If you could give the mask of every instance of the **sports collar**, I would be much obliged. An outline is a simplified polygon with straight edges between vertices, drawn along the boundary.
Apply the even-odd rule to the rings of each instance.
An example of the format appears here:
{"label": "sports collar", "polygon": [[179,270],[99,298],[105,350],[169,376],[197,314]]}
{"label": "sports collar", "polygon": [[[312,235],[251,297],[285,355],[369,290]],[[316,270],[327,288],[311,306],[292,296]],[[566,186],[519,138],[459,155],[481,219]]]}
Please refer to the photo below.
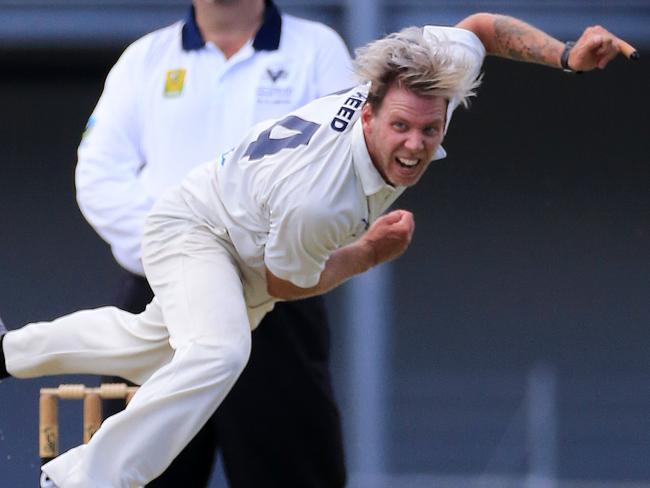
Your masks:
{"label": "sports collar", "polygon": [[[259,51],[263,50],[270,51],[277,50],[279,46],[280,40],[282,19],[278,9],[272,0],[266,0],[263,23],[257,32],[253,41],[253,48]],[[200,49],[205,46],[205,42],[203,38],[196,22],[194,7],[191,6],[182,29],[182,43],[183,49],[187,51]]]}

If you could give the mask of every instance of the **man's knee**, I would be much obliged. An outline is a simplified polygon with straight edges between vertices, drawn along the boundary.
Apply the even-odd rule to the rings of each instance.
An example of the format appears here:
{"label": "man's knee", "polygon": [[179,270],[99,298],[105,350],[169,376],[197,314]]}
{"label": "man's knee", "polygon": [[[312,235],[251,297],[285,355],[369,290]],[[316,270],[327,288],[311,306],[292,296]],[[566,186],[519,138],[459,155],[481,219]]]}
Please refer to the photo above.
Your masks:
{"label": "man's knee", "polygon": [[249,359],[251,350],[251,338],[249,333],[240,340],[235,343],[229,343],[222,346],[223,361],[229,369],[235,372],[239,376],[245,367]]}
{"label": "man's knee", "polygon": [[223,340],[218,343],[204,343],[200,340],[194,343],[194,347],[201,351],[198,355],[206,370],[207,375],[217,382],[227,378],[234,383],[241,373],[246,365],[250,356],[251,346],[251,338],[249,332],[238,337],[227,340]]}

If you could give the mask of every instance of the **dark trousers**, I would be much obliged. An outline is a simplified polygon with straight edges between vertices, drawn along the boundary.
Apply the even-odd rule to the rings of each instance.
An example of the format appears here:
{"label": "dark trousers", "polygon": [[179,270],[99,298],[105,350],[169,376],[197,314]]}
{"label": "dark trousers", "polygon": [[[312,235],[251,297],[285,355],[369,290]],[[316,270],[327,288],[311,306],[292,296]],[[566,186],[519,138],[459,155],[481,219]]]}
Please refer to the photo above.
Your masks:
{"label": "dark trousers", "polygon": [[[208,485],[217,448],[221,450],[225,472],[231,488],[340,488],[345,485],[346,475],[343,452],[340,416],[334,400],[329,369],[329,328],[322,298],[317,297],[299,301],[279,303],[252,334],[252,350],[249,362],[236,384],[214,415],[166,471],[146,486],[157,488],[202,488]],[[115,304],[119,307],[138,314],[152,299],[152,292],[144,278],[126,273]],[[106,402],[104,407],[107,414],[116,412],[117,404]]]}

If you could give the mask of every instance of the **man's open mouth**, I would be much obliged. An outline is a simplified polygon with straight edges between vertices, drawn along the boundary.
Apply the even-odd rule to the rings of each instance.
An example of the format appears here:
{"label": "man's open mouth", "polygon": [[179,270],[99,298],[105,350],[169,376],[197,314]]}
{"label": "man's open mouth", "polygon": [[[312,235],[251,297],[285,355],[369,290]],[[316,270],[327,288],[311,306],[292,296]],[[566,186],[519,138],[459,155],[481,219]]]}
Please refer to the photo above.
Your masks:
{"label": "man's open mouth", "polygon": [[395,159],[398,164],[403,167],[408,168],[412,168],[416,166],[417,166],[420,161],[420,159],[412,159],[402,158],[396,157]]}

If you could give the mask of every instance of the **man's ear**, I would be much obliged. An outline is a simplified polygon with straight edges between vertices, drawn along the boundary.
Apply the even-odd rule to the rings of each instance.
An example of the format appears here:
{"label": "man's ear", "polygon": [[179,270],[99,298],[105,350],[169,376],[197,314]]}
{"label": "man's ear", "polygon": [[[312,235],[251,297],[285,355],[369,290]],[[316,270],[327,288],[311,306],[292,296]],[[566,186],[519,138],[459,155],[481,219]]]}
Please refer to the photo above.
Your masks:
{"label": "man's ear", "polygon": [[362,126],[364,130],[368,130],[369,125],[374,116],[374,112],[371,104],[366,102],[362,108],[361,116]]}

